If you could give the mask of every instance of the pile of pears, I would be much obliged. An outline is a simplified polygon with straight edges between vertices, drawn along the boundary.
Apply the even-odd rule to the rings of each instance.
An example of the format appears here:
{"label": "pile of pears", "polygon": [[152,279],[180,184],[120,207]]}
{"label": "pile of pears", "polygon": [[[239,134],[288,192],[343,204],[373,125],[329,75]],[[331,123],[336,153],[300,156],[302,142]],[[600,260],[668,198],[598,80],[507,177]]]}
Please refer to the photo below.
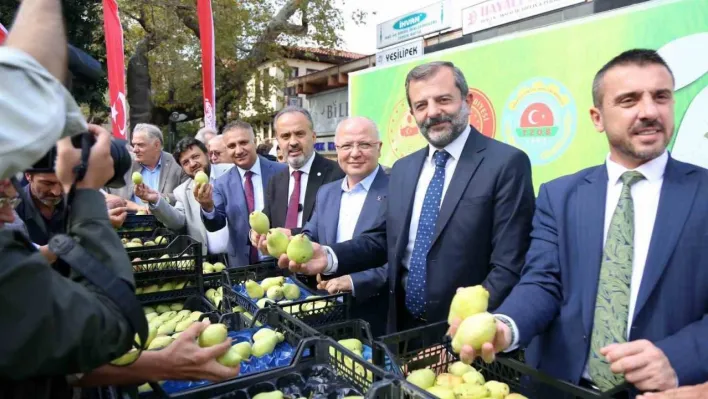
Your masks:
{"label": "pile of pears", "polygon": [[434,371],[430,369],[420,369],[412,372],[407,376],[407,381],[425,390],[435,396],[442,399],[525,399],[524,396],[510,392],[510,388],[507,384],[491,380],[486,382],[482,374],[471,366],[458,361],[450,365],[448,372],[436,376]]}
{"label": "pile of pears", "polygon": [[[336,341],[341,345],[351,351],[361,359],[363,360],[363,345],[361,341],[355,338],[350,338]],[[349,356],[343,355],[343,360],[346,367],[351,368],[354,364],[354,372],[359,375],[366,378],[369,382],[373,382],[373,374],[369,372],[359,363],[354,363],[352,359]],[[336,358],[336,349],[331,346],[329,352],[331,356]]]}
{"label": "pile of pears", "polygon": [[158,292],[163,292],[183,289],[186,287],[190,287],[193,285],[191,281],[183,280],[175,280],[173,281],[167,281],[160,285],[156,284],[152,284],[147,286],[137,287],[135,291],[136,295],[142,294],[146,294]]}
{"label": "pile of pears", "polygon": [[277,229],[270,229],[270,222],[267,216],[259,211],[254,211],[249,216],[249,222],[252,229],[259,234],[266,235],[266,241],[268,253],[277,259],[283,254],[287,254],[288,258],[296,263],[301,264],[308,262],[313,256],[313,247],[308,237],[302,234],[296,235],[290,238],[284,233]]}
{"label": "pile of pears", "polygon": [[223,271],[226,267],[225,263],[219,262],[212,263],[204,261],[206,262],[203,262],[203,274],[219,273]]}
{"label": "pile of pears", "polygon": [[[194,270],[195,263],[196,263],[194,259],[186,259],[180,260],[180,255],[175,255],[171,258],[169,254],[165,254],[158,258],[151,258],[147,259],[135,258],[132,260],[134,272],[149,271],[171,269],[190,270]],[[144,265],[136,264],[135,263],[147,261],[154,261],[160,259],[173,259],[169,261],[148,263]]]}
{"label": "pile of pears", "polygon": [[[274,391],[261,393],[254,396],[253,399],[285,399],[290,398],[290,396],[286,396],[279,390]],[[364,396],[347,396],[342,399],[364,399]],[[295,399],[305,399],[307,398],[302,397],[301,397]]]}
{"label": "pile of pears", "polygon": [[167,245],[168,241],[166,237],[159,236],[152,240],[148,240],[144,242],[139,238],[133,238],[129,240],[126,238],[122,238],[121,241],[124,248],[132,248],[147,247],[163,245]]}
{"label": "pile of pears", "polygon": [[223,287],[219,287],[216,289],[212,288],[208,289],[205,293],[206,298],[207,298],[218,310],[220,305],[223,300]]}

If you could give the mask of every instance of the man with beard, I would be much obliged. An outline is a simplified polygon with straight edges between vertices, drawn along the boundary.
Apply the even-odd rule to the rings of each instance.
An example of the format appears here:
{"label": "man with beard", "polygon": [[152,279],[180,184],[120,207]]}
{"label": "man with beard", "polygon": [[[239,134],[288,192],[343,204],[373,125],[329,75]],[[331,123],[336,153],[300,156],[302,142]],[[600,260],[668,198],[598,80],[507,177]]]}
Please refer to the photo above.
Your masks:
{"label": "man with beard", "polygon": [[201,218],[208,231],[215,232],[228,226],[229,240],[227,251],[231,268],[257,263],[260,258],[257,249],[250,244],[248,235],[249,231],[249,214],[256,210],[262,210],[264,206],[264,190],[273,176],[285,169],[284,165],[269,161],[257,155],[254,132],[250,124],[240,121],[234,121],[225,126],[222,133],[228,154],[236,167],[232,168],[213,183],[195,186],[194,195],[201,206]]}
{"label": "man with beard", "polygon": [[[189,179],[177,187],[174,191],[176,202],[175,206],[170,205],[167,201],[163,201],[160,193],[145,184],[135,185],[135,195],[148,205],[152,214],[168,228],[175,231],[186,230],[189,235],[204,244],[203,249],[204,255],[208,252],[215,253],[223,252],[216,249],[223,246],[221,242],[212,242],[216,240],[223,241],[223,235],[208,235],[200,216],[200,206],[193,193],[195,185],[194,176],[200,171],[205,172],[212,182],[214,181],[213,175],[223,175],[232,165],[211,165],[208,159],[206,146],[201,142],[193,138],[189,137],[181,140],[177,143],[173,156],[178,162]],[[224,235],[228,238],[228,232],[223,230]]]}
{"label": "man with beard", "polygon": [[[533,226],[532,239],[521,281],[499,308],[496,339],[482,347],[482,356],[488,360],[498,351],[528,345],[526,357],[530,365],[565,381],[606,391],[627,381],[642,392],[661,391],[708,381],[708,245],[708,170],[674,160],[666,150],[674,131],[674,77],[666,62],[653,50],[637,49],[622,53],[601,68],[594,79],[590,115],[597,131],[606,133],[610,149],[605,163],[541,185]],[[476,354],[470,347],[463,349],[463,358],[469,360]],[[557,394],[537,392],[540,397],[561,397]]]}
{"label": "man with beard", "polygon": [[485,137],[469,124],[469,108],[473,99],[462,72],[450,62],[433,62],[415,67],[407,76],[406,89],[410,110],[429,146],[397,161],[391,170],[387,202],[388,206],[381,212],[376,227],[349,241],[326,247],[315,246],[315,257],[303,266],[290,262],[285,255],[279,261],[280,266],[308,274],[343,275],[383,265],[388,261],[389,303],[388,332],[411,328],[446,319],[456,287],[481,284],[490,292],[489,305],[491,310],[499,306],[518,281],[525,253],[528,247],[534,203],[530,161],[525,153],[501,142]]}

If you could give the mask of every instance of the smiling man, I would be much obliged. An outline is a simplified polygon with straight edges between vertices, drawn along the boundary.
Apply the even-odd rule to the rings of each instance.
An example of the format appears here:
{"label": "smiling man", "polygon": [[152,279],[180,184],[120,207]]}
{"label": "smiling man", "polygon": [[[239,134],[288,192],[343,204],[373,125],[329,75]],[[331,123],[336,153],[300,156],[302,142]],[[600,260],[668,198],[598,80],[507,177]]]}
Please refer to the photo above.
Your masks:
{"label": "smiling man", "polygon": [[[708,201],[708,170],[674,160],[666,150],[674,131],[674,77],[666,62],[653,50],[636,49],[622,53],[610,61],[596,74],[592,94],[594,106],[589,113],[597,131],[606,133],[610,150],[605,163],[541,185],[533,226],[532,239],[521,281],[499,309],[497,338],[482,348],[483,357],[488,358],[496,351],[527,345],[526,358],[530,365],[560,379],[607,391],[627,381],[641,391],[661,391],[708,381],[708,257]],[[468,347],[462,353],[468,361],[475,353]],[[561,397],[557,393],[547,392],[542,397]]]}

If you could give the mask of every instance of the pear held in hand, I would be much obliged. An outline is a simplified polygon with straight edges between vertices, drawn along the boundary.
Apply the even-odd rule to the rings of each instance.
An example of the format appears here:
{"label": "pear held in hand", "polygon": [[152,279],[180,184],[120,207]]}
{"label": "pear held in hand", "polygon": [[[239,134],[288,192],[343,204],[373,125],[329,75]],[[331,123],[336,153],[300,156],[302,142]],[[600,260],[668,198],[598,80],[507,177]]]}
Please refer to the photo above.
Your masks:
{"label": "pear held in hand", "polygon": [[270,227],[270,222],[267,216],[263,213],[259,211],[253,211],[249,216],[249,223],[252,229],[259,234],[267,234]]}
{"label": "pear held in hand", "polygon": [[242,359],[240,355],[238,350],[233,346],[225,353],[217,358],[217,362],[227,367],[237,367],[241,363]]}
{"label": "pear held in hand", "polygon": [[201,171],[200,171],[198,172],[197,172],[194,178],[194,181],[199,185],[203,185],[208,183],[209,182],[209,178],[205,172]]}
{"label": "pear held in hand", "polygon": [[312,259],[314,250],[312,244],[307,236],[302,234],[298,234],[291,239],[287,249],[287,255],[289,259],[299,264],[304,264]]}
{"label": "pear held in hand", "polygon": [[204,329],[200,335],[198,339],[199,346],[204,348],[213,346],[219,344],[223,342],[227,339],[227,329],[226,325],[222,324],[211,324]]}
{"label": "pear held in hand", "polygon": [[483,344],[494,340],[496,333],[496,320],[492,314],[486,312],[476,314],[466,318],[459,326],[452,341],[452,347],[454,352],[459,354],[464,345],[469,345],[476,350],[480,350]]}
{"label": "pear held in hand", "polygon": [[267,249],[269,254],[274,257],[278,258],[287,251],[289,242],[289,237],[281,231],[277,229],[271,229],[267,234],[266,239]]}
{"label": "pear held in hand", "polygon": [[489,292],[481,285],[462,288],[455,294],[451,303],[448,319],[448,323],[451,324],[456,319],[464,320],[468,317],[478,313],[486,312],[488,307]]}
{"label": "pear held in hand", "polygon": [[132,175],[132,180],[135,185],[138,185],[143,183],[143,178],[140,172],[134,172]]}

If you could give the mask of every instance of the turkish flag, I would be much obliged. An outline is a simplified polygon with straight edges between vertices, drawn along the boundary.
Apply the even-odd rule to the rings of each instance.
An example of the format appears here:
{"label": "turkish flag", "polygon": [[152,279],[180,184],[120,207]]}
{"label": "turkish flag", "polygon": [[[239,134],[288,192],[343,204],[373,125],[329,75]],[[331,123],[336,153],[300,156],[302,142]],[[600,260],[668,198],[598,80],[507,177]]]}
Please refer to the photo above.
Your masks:
{"label": "turkish flag", "polygon": [[126,139],[128,120],[126,101],[124,48],[123,45],[123,32],[118,13],[118,6],[116,0],[103,0],[104,30],[105,34],[110,103],[113,135],[118,138],[122,139]]}
{"label": "turkish flag", "polygon": [[216,128],[215,107],[215,55],[214,32],[211,0],[197,0],[197,8],[200,31],[200,38],[202,54],[203,104],[204,102],[204,122],[206,127]]}
{"label": "turkish flag", "polygon": [[8,33],[4,26],[1,23],[0,26],[0,43],[1,45],[4,41]]}

